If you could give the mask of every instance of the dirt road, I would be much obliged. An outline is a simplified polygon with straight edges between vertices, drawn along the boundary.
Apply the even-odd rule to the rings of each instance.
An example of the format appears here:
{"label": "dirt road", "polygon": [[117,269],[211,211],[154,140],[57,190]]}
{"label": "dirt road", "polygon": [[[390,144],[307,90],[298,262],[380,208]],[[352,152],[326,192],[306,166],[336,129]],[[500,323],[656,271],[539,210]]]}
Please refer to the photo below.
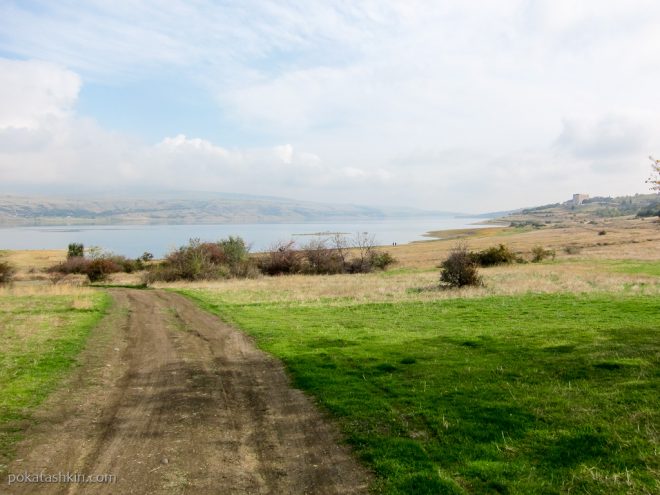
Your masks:
{"label": "dirt road", "polygon": [[8,472],[16,475],[42,473],[46,476],[69,472],[95,476],[107,474],[116,476],[115,483],[13,483],[0,485],[0,493],[93,494],[335,494],[365,493],[369,476],[355,463],[346,448],[337,445],[338,435],[302,393],[292,389],[280,363],[255,348],[250,339],[179,295],[165,291],[112,290],[115,303],[110,314],[95,331],[77,369],[61,391],[55,393],[39,411],[37,417]]}

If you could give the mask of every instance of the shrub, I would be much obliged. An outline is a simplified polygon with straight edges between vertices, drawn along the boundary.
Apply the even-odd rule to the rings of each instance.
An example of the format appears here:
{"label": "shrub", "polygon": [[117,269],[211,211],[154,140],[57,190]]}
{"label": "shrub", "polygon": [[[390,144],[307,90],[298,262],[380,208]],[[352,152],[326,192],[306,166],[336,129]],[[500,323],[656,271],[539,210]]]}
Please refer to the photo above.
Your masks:
{"label": "shrub", "polygon": [[11,282],[15,273],[14,267],[9,263],[5,261],[0,261],[0,285],[7,284]]}
{"label": "shrub", "polygon": [[86,273],[91,282],[95,282],[105,280],[109,274],[123,271],[121,266],[116,263],[110,258],[97,258],[89,261],[86,268]]}
{"label": "shrub", "polygon": [[297,249],[294,241],[278,244],[260,258],[258,265],[262,272],[267,275],[291,274],[295,273],[316,274],[368,273],[378,269],[383,270],[396,261],[388,252],[383,252],[376,249],[372,237],[367,234],[360,234],[354,239],[353,249],[349,251],[349,244],[345,238],[336,236],[332,239],[332,248],[326,239],[314,239],[301,249]]}
{"label": "shrub", "polygon": [[124,272],[129,273],[143,268],[141,262],[137,260],[131,260],[122,256],[112,255],[102,255],[92,259],[79,256],[70,257],[65,261],[51,267],[47,269],[48,272],[62,275],[77,274],[87,275],[90,281],[93,282],[104,280],[109,274],[113,273]]}
{"label": "shrub", "polygon": [[345,270],[343,258],[337,250],[328,247],[327,241],[320,239],[311,241],[302,250],[301,254],[304,260],[302,268],[303,272],[313,274],[336,274],[341,273]]}
{"label": "shrub", "polygon": [[70,243],[68,246],[67,258],[75,258],[77,257],[82,258],[84,255],[84,245],[81,243]]}
{"label": "shrub", "polygon": [[86,274],[87,267],[91,261],[80,256],[73,256],[67,258],[67,260],[58,264],[48,268],[47,271],[52,273],[71,274]]}
{"label": "shrub", "polygon": [[554,250],[547,250],[541,246],[537,246],[532,249],[532,262],[539,262],[545,259],[550,257],[554,260],[556,254]]}
{"label": "shrub", "polygon": [[471,254],[477,264],[483,267],[494,266],[496,265],[512,263],[518,260],[518,258],[515,253],[511,251],[508,247],[500,243],[498,247],[493,247]]}
{"label": "shrub", "polygon": [[372,266],[380,270],[386,270],[389,266],[393,264],[397,261],[389,252],[385,251],[378,251],[373,253],[371,261]]}
{"label": "shrub", "polygon": [[201,243],[199,239],[191,239],[188,246],[183,246],[171,253],[166,257],[165,266],[171,274],[175,274],[177,279],[183,279],[192,281],[197,280],[218,278],[222,275],[219,266],[223,258],[221,250],[215,245],[210,243]]}
{"label": "shrub", "polygon": [[230,236],[226,239],[220,240],[218,244],[224,254],[225,260],[230,266],[237,266],[248,259],[249,252],[249,248],[241,237],[236,237]]}
{"label": "shrub", "polygon": [[240,277],[255,276],[255,269],[248,257],[249,250],[242,238],[231,236],[218,242],[202,242],[198,239],[190,239],[188,246],[183,246],[168,254],[164,262],[158,265],[149,267],[149,271],[144,278],[145,283],[151,283],[155,281],[164,281],[169,282],[179,280],[209,280],[233,276]]}
{"label": "shrub", "polygon": [[365,256],[358,256],[349,260],[346,264],[346,271],[349,273],[370,273],[376,270],[385,270],[387,267],[396,262],[395,258],[390,253],[385,251],[372,250]]}
{"label": "shrub", "polygon": [[440,279],[443,285],[451,287],[457,287],[481,285],[482,281],[478,273],[478,267],[473,255],[468,249],[466,244],[461,242],[454,247],[447,258],[441,264],[441,270]]}
{"label": "shrub", "polygon": [[291,274],[300,272],[303,266],[301,253],[296,248],[294,240],[287,243],[279,243],[273,246],[267,254],[259,261],[259,267],[263,273],[270,275]]}
{"label": "shrub", "polygon": [[113,255],[108,255],[110,256],[105,256],[99,259],[108,259],[120,267],[119,271],[127,273],[132,273],[144,269],[144,264],[140,258],[134,259],[129,259],[123,256]]}
{"label": "shrub", "polygon": [[140,257],[139,259],[144,262],[148,262],[153,260],[154,259],[154,255],[150,252],[145,251]]}

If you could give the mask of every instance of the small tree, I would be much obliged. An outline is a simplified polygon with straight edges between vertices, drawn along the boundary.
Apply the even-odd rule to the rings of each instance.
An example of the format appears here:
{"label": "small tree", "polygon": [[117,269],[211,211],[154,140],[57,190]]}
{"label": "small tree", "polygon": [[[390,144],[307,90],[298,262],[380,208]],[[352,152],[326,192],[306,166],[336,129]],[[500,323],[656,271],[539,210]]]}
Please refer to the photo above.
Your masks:
{"label": "small tree", "polygon": [[331,243],[333,249],[336,253],[340,260],[342,265],[345,266],[347,262],[347,253],[349,249],[349,242],[345,235],[340,233],[335,233],[332,237]]}
{"label": "small tree", "polygon": [[81,243],[70,243],[68,246],[67,258],[83,257],[84,255],[84,245]]}
{"label": "small tree", "polygon": [[649,158],[652,163],[652,170],[651,175],[646,182],[650,184],[650,189],[660,192],[660,160],[654,159],[651,155]]}
{"label": "small tree", "polygon": [[447,258],[440,265],[441,269],[440,280],[443,285],[451,287],[477,286],[482,284],[482,280],[478,273],[477,263],[474,256],[469,250],[465,242],[459,242],[452,250]]}
{"label": "small tree", "polygon": [[376,253],[376,246],[375,235],[367,232],[357,232],[352,240],[352,245],[354,256],[350,261],[347,268],[350,273],[370,273],[373,269],[372,261]]}

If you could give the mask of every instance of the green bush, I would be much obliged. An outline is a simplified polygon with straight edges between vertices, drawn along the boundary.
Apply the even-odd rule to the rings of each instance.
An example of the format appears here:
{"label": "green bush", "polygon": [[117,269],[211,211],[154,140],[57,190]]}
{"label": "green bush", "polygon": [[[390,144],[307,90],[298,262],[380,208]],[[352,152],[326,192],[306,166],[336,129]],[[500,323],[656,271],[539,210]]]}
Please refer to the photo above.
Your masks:
{"label": "green bush", "polygon": [[236,237],[230,236],[226,239],[222,239],[217,243],[224,254],[225,262],[231,267],[238,266],[248,259],[249,252],[249,248],[241,237]]}
{"label": "green bush", "polygon": [[202,242],[198,239],[191,239],[188,245],[181,247],[167,255],[163,263],[149,267],[149,271],[145,276],[144,282],[164,281],[169,282],[179,280],[208,280],[226,278],[231,276],[240,277],[253,276],[255,271],[248,257],[249,250],[242,238],[231,236],[218,242]]}
{"label": "green bush", "polygon": [[84,255],[84,245],[81,243],[70,243],[68,246],[67,258],[75,258],[77,257],[82,258]]}
{"label": "green bush", "polygon": [[389,252],[385,251],[377,251],[372,254],[371,261],[372,266],[380,270],[386,270],[389,266],[393,264],[397,261]]}
{"label": "green bush", "polygon": [[466,243],[458,243],[452,250],[447,258],[440,264],[441,270],[440,279],[442,286],[454,287],[477,286],[482,284],[482,280],[478,273],[478,266],[472,253],[468,250]]}
{"label": "green bush", "polygon": [[486,267],[503,264],[507,264],[519,261],[519,257],[506,246],[500,243],[498,247],[491,247],[476,253],[471,253],[475,261],[479,266]]}

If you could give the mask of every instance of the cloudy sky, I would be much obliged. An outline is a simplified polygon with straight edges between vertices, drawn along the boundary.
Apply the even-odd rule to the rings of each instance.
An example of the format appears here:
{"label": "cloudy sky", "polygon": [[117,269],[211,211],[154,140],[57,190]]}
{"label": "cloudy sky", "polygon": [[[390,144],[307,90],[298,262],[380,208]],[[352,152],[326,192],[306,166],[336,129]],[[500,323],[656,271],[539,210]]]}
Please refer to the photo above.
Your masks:
{"label": "cloudy sky", "polygon": [[649,154],[660,154],[660,4],[657,0],[445,1],[247,1],[20,1],[0,0],[0,192],[55,191],[68,192],[139,187],[248,193],[343,203],[400,205],[466,211],[489,211],[565,200],[575,191],[604,196],[648,192]]}

